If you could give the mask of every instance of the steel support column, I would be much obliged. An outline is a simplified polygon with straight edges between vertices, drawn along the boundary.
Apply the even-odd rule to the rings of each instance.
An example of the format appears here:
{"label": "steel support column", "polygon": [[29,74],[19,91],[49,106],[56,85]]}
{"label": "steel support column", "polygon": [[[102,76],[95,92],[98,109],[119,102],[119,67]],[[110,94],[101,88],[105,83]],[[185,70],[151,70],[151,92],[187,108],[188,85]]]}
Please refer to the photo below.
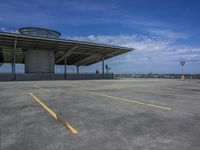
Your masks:
{"label": "steel support column", "polygon": [[79,73],[79,66],[75,66],[77,67],[77,76]]}
{"label": "steel support column", "polygon": [[102,58],[102,79],[104,79],[104,67],[105,69],[104,64],[104,58]]}
{"label": "steel support column", "polygon": [[16,54],[15,53],[17,45],[17,39],[15,39],[13,51],[12,49],[12,58],[13,56],[12,61],[13,59],[12,64],[12,80],[16,80],[16,65],[15,67],[16,59]]}
{"label": "steel support column", "polygon": [[67,67],[67,58],[65,54],[64,63],[65,61],[64,68],[64,79],[67,79],[67,69],[66,71]]}
{"label": "steel support column", "polygon": [[77,79],[79,79],[79,66],[75,66],[77,67]]}

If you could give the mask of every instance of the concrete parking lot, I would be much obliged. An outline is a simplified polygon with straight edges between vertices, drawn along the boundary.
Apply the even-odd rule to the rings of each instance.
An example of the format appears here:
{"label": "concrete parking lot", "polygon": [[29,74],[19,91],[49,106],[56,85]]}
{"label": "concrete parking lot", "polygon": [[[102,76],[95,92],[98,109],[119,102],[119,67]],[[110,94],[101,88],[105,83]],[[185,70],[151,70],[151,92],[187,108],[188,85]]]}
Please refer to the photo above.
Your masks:
{"label": "concrete parking lot", "polygon": [[[0,82],[0,150],[36,150],[40,149],[45,150],[113,150],[185,150],[200,150],[200,80],[190,80],[182,81],[175,79],[126,79],[122,80],[94,80],[60,81],[50,81]],[[65,121],[74,129],[79,132],[74,135],[71,130],[65,126]],[[60,117],[64,123],[53,117],[51,113],[54,113]]]}

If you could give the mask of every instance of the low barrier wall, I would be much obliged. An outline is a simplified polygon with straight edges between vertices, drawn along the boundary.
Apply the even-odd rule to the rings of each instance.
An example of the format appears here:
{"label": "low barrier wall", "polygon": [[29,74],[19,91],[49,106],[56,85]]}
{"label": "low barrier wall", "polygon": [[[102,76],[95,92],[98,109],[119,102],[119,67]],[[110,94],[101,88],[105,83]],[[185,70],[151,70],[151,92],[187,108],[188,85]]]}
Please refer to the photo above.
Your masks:
{"label": "low barrier wall", "polygon": [[[65,79],[63,74],[40,74],[28,73],[26,74],[16,74],[16,81],[29,81],[44,80],[93,80],[102,79],[102,74],[67,74],[67,78]],[[1,73],[0,76],[0,81],[13,81],[13,78],[11,74],[7,73]],[[113,79],[114,77],[114,75],[112,74],[104,74],[104,79]]]}

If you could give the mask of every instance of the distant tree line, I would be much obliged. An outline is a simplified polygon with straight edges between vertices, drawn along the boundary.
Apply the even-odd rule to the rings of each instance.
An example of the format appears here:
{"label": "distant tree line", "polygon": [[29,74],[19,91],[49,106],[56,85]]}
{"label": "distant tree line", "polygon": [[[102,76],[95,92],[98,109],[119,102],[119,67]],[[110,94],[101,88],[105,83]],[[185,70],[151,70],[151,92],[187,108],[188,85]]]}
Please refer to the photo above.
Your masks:
{"label": "distant tree line", "polygon": [[[122,73],[124,74],[115,74],[114,77],[117,78],[162,78],[175,79],[180,78],[182,74],[156,74],[152,73],[144,74],[135,74],[137,73],[133,74],[126,74]],[[200,74],[184,74],[185,78],[188,79],[200,79]]]}

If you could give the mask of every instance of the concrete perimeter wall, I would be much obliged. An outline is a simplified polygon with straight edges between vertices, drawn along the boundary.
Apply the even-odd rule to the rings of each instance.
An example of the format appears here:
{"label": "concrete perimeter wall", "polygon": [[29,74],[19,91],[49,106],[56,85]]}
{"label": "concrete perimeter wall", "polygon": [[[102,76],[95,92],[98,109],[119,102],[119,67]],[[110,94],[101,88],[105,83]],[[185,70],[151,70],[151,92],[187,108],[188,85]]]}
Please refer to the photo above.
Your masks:
{"label": "concrete perimeter wall", "polygon": [[[62,74],[43,74],[28,73],[26,74],[16,74],[16,81],[28,81],[45,80],[65,80],[64,77],[64,75]],[[66,80],[89,80],[102,79],[102,74],[67,74],[67,78]],[[0,81],[12,81],[12,75],[8,73],[4,73],[0,74]],[[113,79],[114,77],[114,75],[112,74],[105,74],[104,77],[104,79]]]}

